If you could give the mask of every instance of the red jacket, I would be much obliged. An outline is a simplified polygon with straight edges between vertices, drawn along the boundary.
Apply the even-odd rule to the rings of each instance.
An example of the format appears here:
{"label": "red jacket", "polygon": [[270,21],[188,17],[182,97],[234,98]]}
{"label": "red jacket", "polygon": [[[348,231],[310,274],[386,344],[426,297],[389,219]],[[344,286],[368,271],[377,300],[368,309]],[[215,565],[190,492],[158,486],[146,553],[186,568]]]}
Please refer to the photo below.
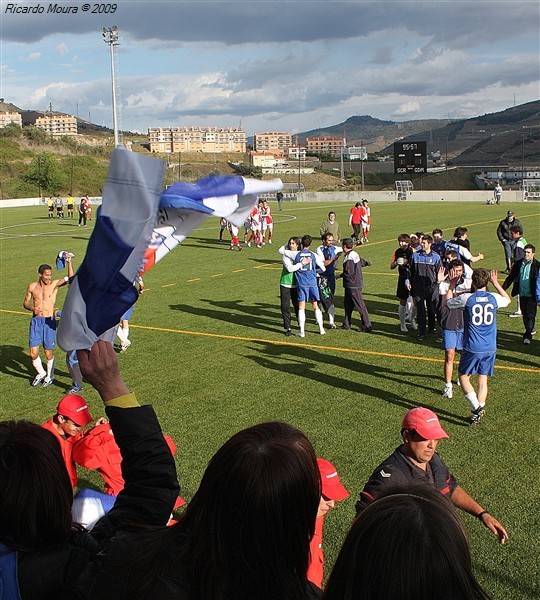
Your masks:
{"label": "red jacket", "polygon": [[78,480],[76,466],[73,456],[73,449],[75,443],[85,437],[86,432],[82,432],[74,436],[64,437],[58,433],[54,425],[53,418],[52,418],[41,426],[44,428],[52,432],[60,442],[62,454],[71,481],[72,487],[76,486]]}

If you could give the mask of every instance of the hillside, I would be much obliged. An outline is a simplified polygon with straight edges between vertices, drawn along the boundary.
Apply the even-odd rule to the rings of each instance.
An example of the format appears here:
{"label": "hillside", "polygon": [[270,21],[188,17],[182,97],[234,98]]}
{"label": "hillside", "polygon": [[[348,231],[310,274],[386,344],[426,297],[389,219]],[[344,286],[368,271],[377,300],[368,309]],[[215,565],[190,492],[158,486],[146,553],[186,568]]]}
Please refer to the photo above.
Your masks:
{"label": "hillside", "polygon": [[[522,159],[525,166],[536,166],[540,164],[540,100],[497,112],[465,120],[456,121],[434,130],[426,130],[406,137],[404,141],[428,140],[428,152],[439,150],[443,156],[448,153],[449,160],[458,165],[500,166],[521,167]],[[388,152],[392,152],[392,144],[384,149]]]}
{"label": "hillside", "polygon": [[397,122],[381,120],[365,115],[349,117],[345,122],[327,127],[310,130],[299,134],[299,141],[305,144],[306,138],[323,137],[345,137],[349,146],[356,145],[364,145],[370,153],[384,149],[390,142],[431,129],[439,128],[447,124],[448,120],[415,120],[403,122]]}

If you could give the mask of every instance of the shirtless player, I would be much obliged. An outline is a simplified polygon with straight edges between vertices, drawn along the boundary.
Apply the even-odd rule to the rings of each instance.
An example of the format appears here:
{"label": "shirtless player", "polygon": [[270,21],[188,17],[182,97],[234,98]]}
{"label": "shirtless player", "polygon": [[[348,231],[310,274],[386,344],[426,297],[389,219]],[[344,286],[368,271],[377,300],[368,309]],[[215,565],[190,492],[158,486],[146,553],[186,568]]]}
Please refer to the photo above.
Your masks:
{"label": "shirtless player", "polygon": [[[31,385],[47,387],[53,383],[54,363],[54,349],[56,342],[56,323],[54,307],[58,289],[67,284],[74,273],[70,255],[67,253],[66,261],[68,268],[68,275],[60,279],[52,280],[52,266],[43,263],[38,269],[39,281],[29,284],[23,304],[25,309],[31,311],[33,315],[30,325],[29,338],[29,351],[32,362],[37,374]],[[47,370],[44,369],[39,353],[39,345],[43,345],[47,362]]]}

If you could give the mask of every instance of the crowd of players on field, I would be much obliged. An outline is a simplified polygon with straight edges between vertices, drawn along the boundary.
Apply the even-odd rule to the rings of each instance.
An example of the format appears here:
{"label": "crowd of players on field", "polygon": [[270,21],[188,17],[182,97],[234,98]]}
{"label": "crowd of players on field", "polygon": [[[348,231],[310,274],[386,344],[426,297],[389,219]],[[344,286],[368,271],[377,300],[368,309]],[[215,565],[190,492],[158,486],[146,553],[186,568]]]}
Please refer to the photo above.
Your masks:
{"label": "crowd of players on field", "polygon": [[[62,398],[52,418],[41,427],[27,421],[0,421],[0,581],[3,597],[12,600],[93,599],[237,600],[314,599],[334,600],[485,599],[489,597],[473,575],[468,539],[455,507],[475,517],[504,544],[509,536],[502,524],[462,488],[436,451],[439,441],[449,437],[433,411],[419,406],[406,412],[401,423],[401,444],[373,472],[356,501],[356,516],[323,591],[322,527],[325,513],[348,494],[331,462],[317,458],[312,444],[302,432],[287,423],[268,422],[243,429],[226,442],[211,459],[196,493],[176,522],[170,512],[182,504],[174,459],[174,442],[164,437],[151,406],[141,406],[122,378],[116,354],[110,343],[99,341],[89,350],[76,351],[81,373],[100,395],[109,421],[101,418],[87,431],[92,419],[84,398],[74,392]],[[525,326],[524,343],[531,343],[540,288],[534,245],[525,243],[520,223],[507,227],[512,240],[508,276],[501,287],[496,272],[470,268],[482,255],[471,255],[466,228],[457,228],[451,240],[443,240],[442,231],[400,236],[390,267],[397,270],[400,328],[405,334],[410,324],[422,342],[440,323],[446,350],[460,351],[460,329],[463,351],[458,370],[461,385],[472,409],[470,424],[477,424],[484,413],[487,382],[495,361],[496,309],[511,303],[505,289],[513,285]],[[342,239],[333,212],[321,227],[322,245],[313,252],[311,235],[291,239],[280,251],[283,262],[281,282],[285,335],[291,335],[290,304],[296,311],[301,337],[305,337],[305,303],[312,303],[321,336],[325,334],[323,311],[328,315],[329,328],[336,328],[334,304],[335,279],[343,279],[345,318],[341,328],[350,329],[354,308],[359,312],[365,333],[374,330],[362,296],[362,268],[369,265],[355,249],[367,242],[371,219],[353,230],[353,237]],[[78,494],[73,505],[73,489],[77,482],[76,462],[99,472],[105,481],[105,493]],[[452,373],[445,361],[445,397],[452,396]],[[478,393],[470,386],[470,374],[478,375]],[[30,304],[40,301],[29,287]],[[334,268],[341,257],[343,267],[339,275]]]}

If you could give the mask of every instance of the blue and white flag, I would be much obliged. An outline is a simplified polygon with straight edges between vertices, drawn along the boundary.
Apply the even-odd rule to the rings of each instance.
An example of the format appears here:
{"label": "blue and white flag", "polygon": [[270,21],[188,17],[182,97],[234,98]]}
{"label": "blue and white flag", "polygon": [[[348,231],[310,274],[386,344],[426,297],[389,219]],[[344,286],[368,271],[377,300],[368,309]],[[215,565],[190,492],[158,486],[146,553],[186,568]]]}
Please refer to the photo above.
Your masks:
{"label": "blue and white flag", "polygon": [[206,176],[195,183],[177,182],[161,193],[159,210],[155,226],[152,232],[152,239],[145,255],[143,271],[147,271],[186,238],[189,233],[205,221],[209,216],[222,217],[240,228],[257,202],[257,195],[265,193],[275,193],[284,186],[280,179],[265,181],[234,176],[218,176]]}
{"label": "blue and white flag", "polygon": [[56,260],[56,268],[57,270],[61,270],[65,268],[67,262],[67,258],[73,258],[75,255],[72,253],[63,250],[58,253]]}
{"label": "blue and white flag", "polygon": [[165,165],[163,161],[130,152],[123,149],[115,149],[112,154],[109,170],[103,193],[103,202],[97,214],[96,224],[89,241],[85,257],[70,285],[57,332],[58,345],[66,352],[79,349],[89,349],[99,338],[112,342],[121,316],[137,299],[138,295],[133,283],[143,264],[143,256],[149,243],[159,204],[159,198]]}
{"label": "blue and white flag", "polygon": [[99,338],[113,343],[120,318],[137,300],[138,294],[133,284],[137,276],[148,269],[186,238],[187,234],[210,216],[221,217],[241,226],[256,203],[258,194],[275,192],[282,188],[282,180],[261,181],[235,176],[212,176],[204,178],[193,184],[178,182],[160,194],[165,162],[121,149],[113,151],[102,202],[84,260],[71,283],[62,312],[57,334],[58,345],[66,352],[79,349],[89,349]]}

